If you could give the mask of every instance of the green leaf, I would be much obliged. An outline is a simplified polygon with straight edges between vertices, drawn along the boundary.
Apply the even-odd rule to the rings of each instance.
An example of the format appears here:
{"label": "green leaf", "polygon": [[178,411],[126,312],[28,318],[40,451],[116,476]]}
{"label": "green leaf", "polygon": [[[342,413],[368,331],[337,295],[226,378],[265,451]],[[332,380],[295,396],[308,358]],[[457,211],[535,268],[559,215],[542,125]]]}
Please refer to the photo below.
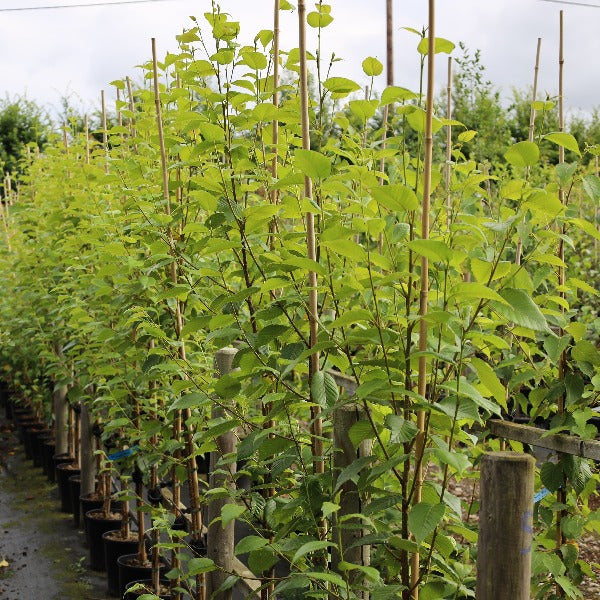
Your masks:
{"label": "green leaf", "polygon": [[520,326],[537,331],[548,333],[549,329],[545,318],[538,307],[533,301],[528,293],[521,289],[505,288],[499,292],[505,301],[505,303],[496,302],[492,301],[492,306],[497,313],[508,321]]}
{"label": "green leaf", "polygon": [[571,352],[572,358],[578,362],[584,362],[592,364],[594,366],[600,366],[600,353],[593,343],[587,340],[581,340],[576,343]]}
{"label": "green leaf", "polygon": [[278,561],[278,555],[270,548],[260,548],[249,553],[248,558],[248,566],[254,573],[260,575],[271,569]]}
{"label": "green leaf", "polygon": [[412,189],[407,186],[399,184],[389,184],[375,187],[372,192],[373,196],[379,205],[393,212],[397,212],[405,210],[416,210],[418,207],[418,201],[416,195]]}
{"label": "green leaf", "polygon": [[236,519],[244,513],[246,509],[245,506],[238,505],[233,503],[227,503],[222,507],[221,512],[221,519],[223,530],[227,524]]}
{"label": "green leaf", "polygon": [[419,431],[417,426],[412,422],[405,419],[398,415],[392,414],[386,415],[384,423],[386,428],[390,430],[391,434],[391,443],[404,443],[411,442],[415,437]]}
{"label": "green leaf", "polygon": [[564,162],[559,164],[555,166],[555,171],[558,179],[562,187],[567,187],[570,181],[577,169],[579,165],[577,162],[569,163]]}
{"label": "green leaf", "polygon": [[310,150],[299,149],[295,151],[295,166],[305,175],[314,179],[321,179],[329,176],[331,172],[331,161],[329,158],[318,152]]}
{"label": "green leaf", "polygon": [[323,83],[324,87],[328,90],[337,98],[344,97],[353,92],[361,89],[361,86],[355,82],[349,79],[341,77],[333,77],[328,79]]}
{"label": "green leaf", "polygon": [[285,325],[274,324],[270,324],[261,329],[258,333],[257,338],[257,344],[261,346],[265,345],[278,338],[282,336],[289,331],[289,327]]}
{"label": "green leaf", "polygon": [[253,535],[249,535],[238,542],[235,547],[234,552],[235,556],[245,554],[264,547],[264,546],[268,545],[269,541],[268,539],[258,536]]}
{"label": "green leaf", "polygon": [[504,155],[507,161],[510,164],[516,167],[520,167],[533,166],[538,162],[540,154],[537,144],[527,141],[522,141],[511,146]]}
{"label": "green leaf", "polygon": [[361,261],[365,259],[366,253],[362,246],[353,240],[345,239],[337,239],[329,241],[322,241],[321,246],[330,249],[341,256],[354,261]]}
{"label": "green leaf", "polygon": [[369,119],[373,117],[379,104],[377,100],[370,100],[363,99],[359,100],[351,100],[349,103],[349,107],[351,112],[363,121],[367,121]]}
{"label": "green leaf", "polygon": [[540,477],[543,484],[550,492],[556,492],[564,482],[564,477],[561,465],[550,462],[545,462],[540,469]]}
{"label": "green leaf", "polygon": [[[436,37],[434,41],[434,54],[443,53],[449,54],[453,51],[455,47],[454,43],[446,39]],[[428,55],[428,43],[429,41],[427,37],[424,37],[419,43],[417,49],[420,54],[424,55]]]}
{"label": "green leaf", "polygon": [[336,480],[335,491],[339,490],[343,484],[350,480],[355,480],[362,469],[372,462],[376,458],[373,456],[365,456],[356,459],[349,465],[340,472]]}
{"label": "green leaf", "polygon": [[255,51],[248,51],[242,53],[242,63],[248,66],[254,70],[261,70],[267,67],[267,57],[263,53]]}
{"label": "green leaf", "polygon": [[313,12],[308,13],[307,17],[307,21],[308,25],[314,28],[323,28],[330,24],[333,20],[333,17],[329,14],[321,12]]}
{"label": "green leaf", "polygon": [[420,502],[411,508],[408,518],[408,523],[409,529],[413,534],[417,543],[420,544],[426,537],[432,533],[443,518],[445,513],[445,504],[441,503],[435,504],[431,504],[424,502]]}
{"label": "green leaf", "polygon": [[297,560],[298,560],[307,554],[312,553],[318,551],[324,550],[334,545],[330,542],[318,540],[304,543],[296,552],[291,562],[291,565],[295,564]]}
{"label": "green leaf", "polygon": [[596,203],[600,202],[600,178],[595,175],[588,175],[583,178],[582,182],[584,190],[591,200],[592,200]]}
{"label": "green leaf", "polygon": [[483,385],[503,408],[506,409],[506,389],[492,368],[485,362],[479,358],[475,357],[471,357],[470,363],[476,370],[480,380]]}
{"label": "green leaf", "polygon": [[339,390],[335,381],[331,375],[324,371],[319,371],[313,374],[311,384],[311,392],[312,400],[323,407],[332,406],[337,402],[339,395]]}
{"label": "green leaf", "polygon": [[453,256],[452,249],[445,243],[439,240],[425,239],[416,239],[409,242],[407,246],[412,250],[418,254],[426,257],[431,260],[435,261],[450,262]]}
{"label": "green leaf", "polygon": [[194,576],[203,573],[209,572],[215,570],[216,566],[213,560],[208,558],[203,557],[191,558],[187,563],[187,576]]}
{"label": "green leaf", "polygon": [[361,443],[361,442],[367,439],[371,439],[375,437],[375,433],[372,426],[370,422],[362,420],[353,424],[348,431],[348,435],[350,440],[356,449]]}
{"label": "green leaf", "polygon": [[486,285],[475,282],[460,282],[452,289],[451,296],[456,298],[457,303],[467,300],[468,301],[475,299],[483,300],[484,299],[494,300],[502,303],[506,303],[503,297],[497,292]]}
{"label": "green leaf", "polygon": [[471,467],[471,463],[466,455],[460,452],[454,451],[452,452],[443,448],[437,448],[433,451],[442,464],[447,464],[453,468],[460,475],[466,470]]}
{"label": "green leaf", "polygon": [[377,59],[373,57],[368,57],[363,60],[362,65],[363,71],[367,76],[371,77],[380,75],[383,71],[383,64]]}
{"label": "green leaf", "polygon": [[545,134],[544,138],[562,147],[575,153],[581,157],[581,153],[576,139],[572,134],[561,132],[551,132],[553,133]]}
{"label": "green leaf", "polygon": [[384,90],[381,96],[380,103],[381,106],[401,101],[405,101],[410,100],[417,98],[417,94],[405,88],[400,87],[396,86],[387,86]]}

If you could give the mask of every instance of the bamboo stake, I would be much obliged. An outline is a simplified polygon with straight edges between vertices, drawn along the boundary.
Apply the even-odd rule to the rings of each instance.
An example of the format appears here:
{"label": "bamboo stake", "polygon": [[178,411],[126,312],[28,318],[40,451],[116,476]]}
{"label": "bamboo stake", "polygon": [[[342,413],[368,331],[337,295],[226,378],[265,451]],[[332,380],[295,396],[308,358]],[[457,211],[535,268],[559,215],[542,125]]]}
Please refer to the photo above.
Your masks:
{"label": "bamboo stake", "polygon": [[[423,175],[424,179],[421,227],[421,239],[429,239],[430,219],[431,176],[432,167],[434,80],[435,52],[435,0],[429,0],[428,50],[427,61],[426,125],[425,130],[425,154]],[[419,358],[418,373],[418,394],[427,399],[427,359],[425,355],[427,348],[427,323],[425,318],[428,311],[429,281],[429,266],[427,257],[421,256],[421,263],[420,284],[421,288],[420,295],[419,350],[421,354]],[[420,410],[417,414],[417,423],[418,431],[415,448],[415,480],[413,500],[413,505],[419,504],[422,497],[423,469],[422,464],[425,446],[425,412]],[[411,555],[411,600],[418,600],[419,594],[418,585],[420,580],[419,563],[419,552]]]}
{"label": "bamboo stake", "polygon": [[[308,95],[306,44],[306,8],[304,0],[299,0],[298,5],[299,33],[300,65],[300,87],[302,131],[302,147],[306,150],[310,149]],[[316,401],[311,408],[312,423],[311,428],[311,439],[314,473],[324,473],[321,411]],[[309,347],[313,349],[317,342],[318,332],[318,305],[317,276],[315,271],[311,270],[308,274],[309,295],[308,300],[308,315],[310,331]],[[315,227],[315,214],[309,211],[306,215],[307,243],[307,255],[310,260],[317,261]],[[319,371],[319,352],[313,352],[310,357],[309,368],[309,385],[311,385],[314,377]],[[307,199],[312,200],[312,181],[310,177],[304,176],[304,194]]]}
{"label": "bamboo stake", "polygon": [[[530,112],[530,120],[528,134],[528,141],[533,143],[534,135],[536,111],[533,105],[537,99],[537,93],[541,42],[541,38],[538,38],[537,42],[536,57],[534,71],[534,78],[532,96],[532,104]],[[515,256],[515,262],[517,265],[521,265],[523,241],[519,235]],[[529,174],[530,167],[527,167],[527,174]]]}
{"label": "bamboo stake", "polygon": [[[279,44],[280,28],[280,0],[274,0],[274,18],[273,41],[273,93],[272,102],[276,109],[279,105],[279,70],[280,48]],[[272,144],[274,153],[271,166],[271,174],[274,181],[278,176],[278,153],[279,131],[278,118],[272,120]],[[277,228],[277,223],[274,216],[270,223],[270,248],[274,249],[275,235]],[[277,189],[270,190],[270,200],[272,204],[278,204],[279,198],[279,194]]]}
{"label": "bamboo stake", "polygon": [[[559,24],[560,31],[559,38],[559,121],[558,126],[560,132],[564,131],[564,87],[563,83],[564,61],[564,29],[563,10],[560,11]],[[558,256],[562,263],[558,268],[558,282],[561,291],[559,293],[560,297],[565,299],[566,295],[564,289],[566,278],[566,271],[563,265],[565,256],[563,239],[565,232],[565,225],[563,224],[561,228],[562,237],[560,238],[558,250]],[[556,546],[558,550],[563,542],[563,536],[561,524],[564,515],[564,511],[557,511],[556,534]],[[565,378],[567,357],[564,349],[559,359],[558,372],[558,377],[562,382]],[[558,412],[560,415],[564,414],[565,406],[565,399],[563,394],[558,399]],[[565,489],[559,489],[557,493],[557,502],[564,504],[566,497]],[[565,192],[561,184],[559,188],[559,200],[563,206],[565,203]],[[559,145],[559,164],[564,163],[564,147]],[[565,597],[561,587],[557,583],[557,593],[559,597]],[[565,308],[561,304],[561,312],[564,318]],[[559,334],[560,336],[564,335],[564,331],[561,327]],[[560,454],[558,459],[561,460]]]}
{"label": "bamboo stake", "polygon": [[[388,87],[394,85],[393,48],[393,0],[386,0],[386,82]],[[384,108],[382,128],[382,141],[381,147],[384,151],[386,146],[388,122],[393,111],[393,106],[386,104]],[[384,239],[383,232],[380,232],[378,238],[378,250],[381,255],[383,252],[383,247]],[[385,159],[383,156],[380,161],[380,171],[383,175],[385,167]],[[381,186],[384,183],[382,174],[379,182]]]}
{"label": "bamboo stake", "polygon": [[[202,521],[200,509],[200,499],[198,475],[194,449],[193,431],[187,425],[186,436],[187,465],[192,523],[192,540],[200,542],[202,534]],[[157,56],[156,49],[156,40],[152,37],[153,82],[157,125],[160,149],[163,197],[167,216],[171,214],[171,207],[168,183],[169,184],[162,118],[162,112],[159,89]],[[175,305],[175,333],[179,341],[178,354],[181,361],[186,363],[186,347],[181,335],[183,327],[183,321],[181,303],[178,299]],[[170,226],[167,227],[167,235],[172,258],[170,274],[172,283],[176,284],[178,280],[177,266],[173,234]],[[197,575],[196,598],[200,600],[204,599],[204,575]],[[183,410],[183,419],[186,424],[191,417],[191,408]]]}
{"label": "bamboo stake", "polygon": [[103,145],[105,152],[105,165],[104,170],[107,175],[109,171],[108,157],[109,158],[108,140],[107,127],[107,118],[105,102],[105,94],[103,89],[101,92],[102,122],[103,136]]}
{"label": "bamboo stake", "polygon": [[[446,134],[446,154],[445,177],[446,205],[446,221],[447,229],[450,230],[451,216],[451,196],[450,192],[451,182],[451,170],[452,148],[452,128],[450,124],[448,124]],[[447,76],[447,98],[446,117],[449,122],[452,117],[452,100],[451,96],[452,92],[452,57],[448,57]]]}
{"label": "bamboo stake", "polygon": [[[594,237],[594,263],[596,268],[598,268],[598,262],[599,248],[598,239]],[[596,199],[594,202],[594,225],[598,230],[598,202]],[[598,156],[595,156],[595,174],[597,178],[600,172],[599,167],[599,160]]]}

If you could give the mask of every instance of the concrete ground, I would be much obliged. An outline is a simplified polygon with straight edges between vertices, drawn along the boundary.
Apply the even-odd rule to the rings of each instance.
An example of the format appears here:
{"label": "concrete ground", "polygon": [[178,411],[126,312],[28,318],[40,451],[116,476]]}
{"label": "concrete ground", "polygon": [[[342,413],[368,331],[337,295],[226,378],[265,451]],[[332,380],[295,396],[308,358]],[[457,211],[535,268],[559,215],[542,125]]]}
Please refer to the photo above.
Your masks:
{"label": "concrete ground", "polygon": [[31,461],[26,459],[22,448],[17,439],[12,423],[4,418],[4,410],[0,410],[0,599],[5,600],[107,600],[105,577],[103,573],[93,573],[86,568],[89,561],[87,549],[83,546],[84,534],[74,527],[72,514],[61,513],[56,484],[50,484],[39,468],[34,468]]}

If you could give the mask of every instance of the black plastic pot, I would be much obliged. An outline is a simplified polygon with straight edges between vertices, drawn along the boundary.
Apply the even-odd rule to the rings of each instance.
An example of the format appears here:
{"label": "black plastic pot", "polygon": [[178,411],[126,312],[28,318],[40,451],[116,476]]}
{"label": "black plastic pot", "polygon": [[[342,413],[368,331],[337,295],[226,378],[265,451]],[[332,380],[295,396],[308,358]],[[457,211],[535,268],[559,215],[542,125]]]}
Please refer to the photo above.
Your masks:
{"label": "black plastic pot", "polygon": [[119,529],[106,532],[102,535],[105,555],[105,563],[109,595],[119,598],[119,572],[117,560],[120,556],[127,554],[135,553],[138,547],[138,543],[137,539],[131,540],[125,540],[110,536],[119,533]]}
{"label": "black plastic pot", "polygon": [[[89,532],[87,526],[87,519],[85,518],[85,514],[90,511],[102,508],[103,504],[103,500],[92,497],[89,495],[79,496],[80,518],[83,522],[83,527],[85,534],[85,546],[89,548]],[[117,512],[122,508],[122,501],[111,501],[111,510]]]}
{"label": "black plastic pot", "polygon": [[[142,584],[146,586],[147,590],[143,592],[131,592],[125,591],[123,598],[125,600],[138,600],[139,596],[144,593],[155,593],[150,591],[152,588],[152,582],[149,578],[144,580],[139,580],[131,582],[127,587],[131,587],[136,584]],[[163,600],[171,600],[172,596],[169,592],[165,594],[161,594],[157,597]],[[168,580],[164,579],[160,580],[161,585],[168,586],[169,584]]]}
{"label": "black plastic pot", "polygon": [[54,454],[52,458],[52,467],[51,471],[53,475],[48,478],[52,482],[56,482],[56,469],[60,464],[69,463],[74,461],[74,457],[66,453],[60,454]]}
{"label": "black plastic pot", "polygon": [[25,434],[25,442],[26,452],[28,451],[34,467],[41,467],[41,455],[37,441],[38,437],[50,433],[49,429],[45,425],[41,425],[26,429]]}
{"label": "black plastic pot", "polygon": [[[133,553],[120,556],[117,560],[119,575],[119,588],[120,596],[123,597],[127,588],[131,583],[141,580],[151,580],[152,568],[150,562],[146,565],[139,565],[137,562],[137,553]],[[166,571],[166,564],[161,557],[161,565],[159,570],[161,575]],[[137,598],[137,596],[132,596],[132,598]]]}
{"label": "black plastic pot", "polygon": [[44,464],[45,458],[45,451],[43,445],[46,441],[53,440],[53,434],[49,429],[45,429],[37,434],[33,439],[33,443],[34,457],[37,457],[38,459],[36,466],[41,467],[45,474],[45,468]]}
{"label": "black plastic pot", "polygon": [[70,498],[71,510],[72,510],[74,526],[79,529],[80,523],[80,506],[79,499],[81,492],[81,481],[80,474],[74,474],[68,478],[68,490]]}
{"label": "black plastic pot", "polygon": [[[18,438],[21,443],[25,445],[25,431],[30,428],[36,425],[41,425],[40,421],[35,416],[31,415],[27,415],[17,419],[16,423],[17,431]],[[26,458],[31,458],[30,454],[27,454],[27,447],[25,447]]]}
{"label": "black plastic pot", "polygon": [[105,571],[106,567],[103,540],[103,534],[119,527],[121,521],[121,517],[120,513],[113,513],[116,518],[94,518],[94,515],[102,514],[100,508],[95,510],[91,510],[85,513],[85,518],[89,540],[90,564],[91,569],[97,571]]}
{"label": "black plastic pot", "polygon": [[80,471],[78,467],[75,463],[68,462],[60,464],[56,468],[56,480],[58,488],[61,505],[61,511],[67,513],[72,513],[73,509],[69,484],[69,478],[75,475],[79,475]]}
{"label": "black plastic pot", "polygon": [[42,443],[42,465],[43,471],[49,481],[53,482],[55,478],[53,457],[55,453],[56,448],[54,439],[53,438]]}

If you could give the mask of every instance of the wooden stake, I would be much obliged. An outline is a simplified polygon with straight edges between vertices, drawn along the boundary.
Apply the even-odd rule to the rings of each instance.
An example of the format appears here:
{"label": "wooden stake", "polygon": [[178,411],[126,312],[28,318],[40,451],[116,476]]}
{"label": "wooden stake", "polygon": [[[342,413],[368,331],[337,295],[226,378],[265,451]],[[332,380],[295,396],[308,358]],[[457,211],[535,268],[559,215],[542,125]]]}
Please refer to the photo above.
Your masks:
{"label": "wooden stake", "polygon": [[535,459],[531,456],[514,452],[492,452],[484,454],[481,463],[480,487],[481,491],[480,525],[478,544],[476,599],[481,600],[530,600],[532,539],[533,527],[533,503]]}
{"label": "wooden stake", "polygon": [[[310,149],[308,80],[307,75],[306,40],[306,8],[304,0],[299,0],[298,5],[300,62],[300,84],[302,135],[302,147],[306,150]],[[313,459],[314,473],[324,473],[324,469],[321,410],[317,403],[313,402],[311,409],[312,424],[311,429],[311,440]],[[317,342],[318,332],[318,303],[317,274],[312,269],[308,274],[309,295],[308,300],[308,316],[310,332],[309,346],[313,349]],[[315,227],[315,214],[309,211],[306,215],[307,245],[307,255],[310,260],[317,261]],[[312,352],[309,361],[309,384],[312,388],[313,379],[320,369],[318,352]],[[312,201],[312,181],[310,177],[304,176],[304,196]],[[311,401],[313,400],[311,391]]]}
{"label": "wooden stake", "polygon": [[[215,498],[208,503],[207,512],[208,529],[207,536],[207,554],[220,569],[209,573],[207,579],[207,597],[211,598],[214,593],[224,582],[233,569],[234,548],[235,544],[234,535],[234,520],[224,526],[219,519],[223,507],[234,502],[230,496]],[[237,439],[233,430],[218,436],[216,441],[217,451],[211,453],[209,486],[211,489],[224,488],[233,493],[235,487],[236,460],[232,460],[225,466],[216,467],[222,457],[236,453],[237,449]],[[215,367],[219,377],[231,372],[234,358],[237,353],[237,349],[230,347],[218,350],[215,356]],[[230,418],[221,406],[213,405],[211,419],[224,418]],[[232,588],[219,594],[219,600],[232,600],[232,595]]]}
{"label": "wooden stake", "polygon": [[[564,61],[564,33],[563,10],[561,10],[559,20],[560,33],[559,38],[559,120],[558,127],[560,132],[564,131],[564,88],[563,83]],[[558,550],[563,542],[563,536],[561,524],[564,515],[564,511],[557,511],[556,534],[556,546]],[[558,283],[561,290],[559,294],[561,298],[566,299],[566,294],[564,288],[566,281],[566,270],[564,266],[558,266]],[[558,372],[558,376],[559,380],[564,381],[566,375],[567,359],[567,353],[564,349],[559,359]],[[565,256],[563,237],[559,239],[558,257],[563,265]],[[560,415],[564,414],[565,406],[565,398],[562,394],[558,399],[558,412]],[[559,489],[557,493],[557,502],[564,503],[566,499],[566,494],[564,489]],[[561,184],[559,191],[559,199],[561,204],[565,205],[565,192]],[[564,163],[564,147],[559,145],[559,164]],[[557,594],[561,597],[565,597],[561,587],[557,585]],[[564,223],[561,227],[561,233],[564,235],[566,231]],[[565,308],[561,304],[561,312],[564,318]],[[559,333],[560,337],[564,335],[564,331],[561,327]],[[559,462],[563,461],[560,454]]]}
{"label": "wooden stake", "polygon": [[[200,542],[202,535],[202,520],[200,506],[200,497],[197,465],[194,452],[195,447],[192,428],[186,425],[186,457],[192,521],[192,539]],[[157,126],[158,132],[161,162],[162,184],[163,198],[165,202],[165,210],[167,215],[171,215],[171,208],[169,190],[169,181],[162,118],[162,111],[159,88],[157,55],[155,38],[152,39],[153,79]],[[184,364],[186,361],[186,347],[181,335],[183,327],[183,320],[181,302],[176,299],[175,308],[175,333],[179,342],[178,353],[180,359]],[[172,258],[170,274],[172,284],[178,284],[178,269],[173,235],[170,225],[167,228],[167,237]],[[196,599],[201,600],[204,596],[204,587],[200,583],[204,577],[197,576],[198,583],[196,591]],[[184,423],[188,423],[192,415],[190,408],[183,410],[183,417]]]}
{"label": "wooden stake", "polygon": [[[538,38],[537,42],[536,57],[534,71],[534,77],[532,97],[532,103],[536,101],[537,97],[537,91],[539,67],[541,43],[541,38]],[[532,104],[530,112],[530,120],[528,134],[528,141],[533,143],[535,124],[536,110]],[[515,264],[521,265],[523,241],[519,234],[515,256]],[[527,173],[528,175],[531,167],[527,167]]]}
{"label": "wooden stake", "polygon": [[[448,231],[450,228],[452,207],[451,204],[451,195],[450,191],[451,183],[451,171],[452,149],[452,127],[448,123],[446,134],[446,154],[445,177],[446,205],[446,224]],[[449,122],[452,117],[452,57],[448,56],[447,79],[447,96],[446,117]]]}
{"label": "wooden stake", "polygon": [[[431,182],[433,137],[434,70],[435,62],[435,0],[429,0],[429,8],[426,111],[425,144],[423,201],[421,225],[421,236],[423,240],[429,239]],[[418,394],[427,400],[427,359],[425,355],[427,348],[427,323],[425,318],[428,312],[429,280],[429,268],[427,256],[421,256],[419,324],[419,350],[420,354],[418,366]],[[423,459],[425,447],[425,412],[420,410],[417,414],[417,422],[418,432],[415,445],[415,481],[413,499],[413,506],[421,502],[422,494],[423,470]],[[420,579],[419,554],[415,552],[411,557],[411,600],[418,600],[419,594],[418,587]]]}

